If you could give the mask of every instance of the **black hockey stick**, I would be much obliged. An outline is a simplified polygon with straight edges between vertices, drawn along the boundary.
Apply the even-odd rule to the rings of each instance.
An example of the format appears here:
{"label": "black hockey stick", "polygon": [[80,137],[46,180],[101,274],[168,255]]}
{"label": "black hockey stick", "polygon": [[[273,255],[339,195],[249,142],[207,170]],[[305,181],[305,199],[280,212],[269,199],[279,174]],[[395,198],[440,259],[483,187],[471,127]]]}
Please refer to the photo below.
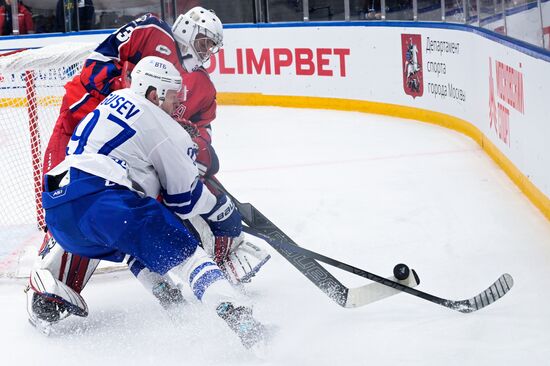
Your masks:
{"label": "black hockey stick", "polygon": [[286,251],[290,256],[292,253],[302,255],[336,267],[343,270],[366,278],[381,284],[426,300],[463,313],[468,313],[479,310],[489,305],[504,296],[513,287],[513,278],[508,274],[503,274],[490,286],[485,290],[477,295],[469,299],[456,301],[442,298],[432,295],[361,269],[304,248],[292,245],[286,242],[276,240],[252,227],[243,227],[245,232],[260,238],[267,242],[276,249]]}
{"label": "black hockey stick", "polygon": [[[242,203],[229,193],[218,180],[211,178],[206,179],[210,185],[222,192],[232,199],[241,214],[243,221],[247,225],[246,230],[253,229],[257,237],[261,234],[260,238],[266,241],[307,278],[339,305],[346,308],[360,307],[379,300],[400,293],[396,290],[376,283],[372,283],[359,287],[353,288],[349,288],[344,285],[314,259],[309,256],[286,250],[267,241],[265,238],[272,240],[281,241],[297,247],[296,243],[249,203]],[[416,286],[420,283],[418,277],[413,269],[413,276],[404,281],[412,286]]]}
{"label": "black hockey stick", "polygon": [[[354,274],[358,275],[385,286],[426,300],[463,313],[469,313],[484,308],[504,296],[513,287],[513,278],[508,274],[503,274],[488,288],[470,299],[455,301],[442,298],[417,290],[413,288],[366,271],[304,248],[300,247],[270,221],[253,206],[248,203],[241,203],[237,200],[216,180],[208,180],[211,184],[228,195],[233,201],[241,213],[243,220],[248,226],[243,228],[245,232],[263,239],[288,260],[322,290],[342,306],[347,307],[362,306],[347,304],[353,297],[349,295],[349,291],[354,289],[348,289],[337,280],[327,271],[314,260],[317,260]],[[321,276],[322,280],[318,281],[318,276],[312,276],[311,268],[325,275]],[[323,280],[328,278],[332,280],[328,282],[329,286]]]}

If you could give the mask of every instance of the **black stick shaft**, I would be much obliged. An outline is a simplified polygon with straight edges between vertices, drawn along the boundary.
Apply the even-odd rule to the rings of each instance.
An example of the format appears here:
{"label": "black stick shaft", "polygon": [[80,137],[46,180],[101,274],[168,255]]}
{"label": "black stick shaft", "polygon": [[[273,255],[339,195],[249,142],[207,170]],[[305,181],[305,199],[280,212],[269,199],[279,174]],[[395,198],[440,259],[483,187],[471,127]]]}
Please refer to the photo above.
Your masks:
{"label": "black stick shaft", "polygon": [[[344,285],[329,272],[311,257],[306,256],[293,252],[284,251],[280,248],[273,246],[277,251],[317,287],[340,306],[345,307],[348,298],[349,288]],[[297,244],[280,229],[276,226],[252,205],[248,203],[241,203],[225,189],[221,183],[214,178],[208,178],[207,183],[211,185],[216,189],[226,194],[235,204],[240,213],[245,224],[252,228],[265,237],[282,241],[290,245],[297,246]]]}
{"label": "black stick shaft", "polygon": [[209,178],[209,183],[229,196],[237,206],[247,226],[243,227],[243,231],[262,239],[269,244],[319,288],[340,305],[345,307],[348,296],[349,289],[342,284],[316,261],[319,261],[378,283],[459,312],[468,313],[484,308],[502,297],[513,287],[513,278],[508,274],[503,274],[487,289],[470,299],[457,301],[441,298],[380,276],[318,253],[298,246],[294,241],[249,203],[241,203],[224,188],[219,181]]}

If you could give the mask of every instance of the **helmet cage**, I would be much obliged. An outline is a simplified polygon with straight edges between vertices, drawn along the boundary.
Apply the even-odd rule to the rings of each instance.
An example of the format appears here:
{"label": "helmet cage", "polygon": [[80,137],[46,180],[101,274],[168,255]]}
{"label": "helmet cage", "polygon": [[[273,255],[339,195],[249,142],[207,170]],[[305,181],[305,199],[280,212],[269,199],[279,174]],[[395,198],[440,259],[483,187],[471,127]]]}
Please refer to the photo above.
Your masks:
{"label": "helmet cage", "polygon": [[220,36],[207,29],[199,25],[195,25],[191,39],[192,41],[190,45],[199,60],[203,63],[209,60],[212,55],[218,53],[223,45],[223,43]]}
{"label": "helmet cage", "polygon": [[172,27],[172,32],[183,57],[183,66],[189,71],[195,71],[205,63],[213,54],[217,53],[222,46],[223,36],[223,25],[213,11],[197,6],[188,11],[187,13],[179,15]]}

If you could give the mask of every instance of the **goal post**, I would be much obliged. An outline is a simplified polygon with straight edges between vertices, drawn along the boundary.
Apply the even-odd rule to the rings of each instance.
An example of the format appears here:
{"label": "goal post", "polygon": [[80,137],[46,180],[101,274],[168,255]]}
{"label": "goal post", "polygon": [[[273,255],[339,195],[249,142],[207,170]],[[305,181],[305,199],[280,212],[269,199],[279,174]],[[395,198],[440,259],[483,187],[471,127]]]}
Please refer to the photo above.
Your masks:
{"label": "goal post", "polygon": [[34,71],[26,70],[25,72],[25,76],[27,107],[27,112],[29,124],[32,172],[35,201],[36,214],[38,227],[41,229],[45,226],[44,214],[42,209],[41,200],[41,173],[40,164],[42,160],[41,157],[42,147],[41,149],[40,134],[38,128],[38,119],[36,95],[36,86],[34,78]]}
{"label": "goal post", "polygon": [[28,49],[0,55],[0,203],[0,226],[35,224],[40,228],[44,228],[44,217],[41,202],[41,186],[43,154],[58,116],[62,98],[65,92],[64,85],[80,72],[83,62],[98,44],[92,43],[68,43],[49,46],[37,49]]}

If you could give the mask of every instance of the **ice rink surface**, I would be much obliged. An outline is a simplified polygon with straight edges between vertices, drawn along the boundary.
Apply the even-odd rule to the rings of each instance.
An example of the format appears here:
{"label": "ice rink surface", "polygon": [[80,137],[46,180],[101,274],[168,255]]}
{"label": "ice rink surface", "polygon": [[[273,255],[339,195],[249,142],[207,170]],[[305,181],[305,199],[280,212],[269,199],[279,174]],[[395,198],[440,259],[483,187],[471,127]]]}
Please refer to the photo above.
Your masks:
{"label": "ice rink surface", "polygon": [[[24,280],[0,279],[0,365],[398,365],[542,365],[550,363],[550,292],[547,287],[550,276],[550,224],[474,141],[456,132],[428,124],[367,114],[318,110],[221,106],[214,127],[214,143],[221,160],[220,180],[241,202],[251,202],[300,245],[380,275],[389,276],[395,263],[403,262],[416,269],[421,279],[420,290],[455,300],[471,298],[507,271],[514,277],[515,287],[502,299],[479,312],[464,315],[403,293],[354,310],[339,308],[272,249],[273,258],[248,287],[257,317],[280,328],[264,360],[242,350],[238,341],[220,320],[195,304],[188,304],[176,318],[169,318],[163,310],[127,271],[95,276],[83,292],[90,309],[89,318],[67,318],[49,338],[41,335],[26,322]],[[0,236],[16,249],[25,241],[25,229],[1,227]],[[369,281],[330,269],[347,286],[359,286]],[[9,249],[0,260],[6,265]]]}

